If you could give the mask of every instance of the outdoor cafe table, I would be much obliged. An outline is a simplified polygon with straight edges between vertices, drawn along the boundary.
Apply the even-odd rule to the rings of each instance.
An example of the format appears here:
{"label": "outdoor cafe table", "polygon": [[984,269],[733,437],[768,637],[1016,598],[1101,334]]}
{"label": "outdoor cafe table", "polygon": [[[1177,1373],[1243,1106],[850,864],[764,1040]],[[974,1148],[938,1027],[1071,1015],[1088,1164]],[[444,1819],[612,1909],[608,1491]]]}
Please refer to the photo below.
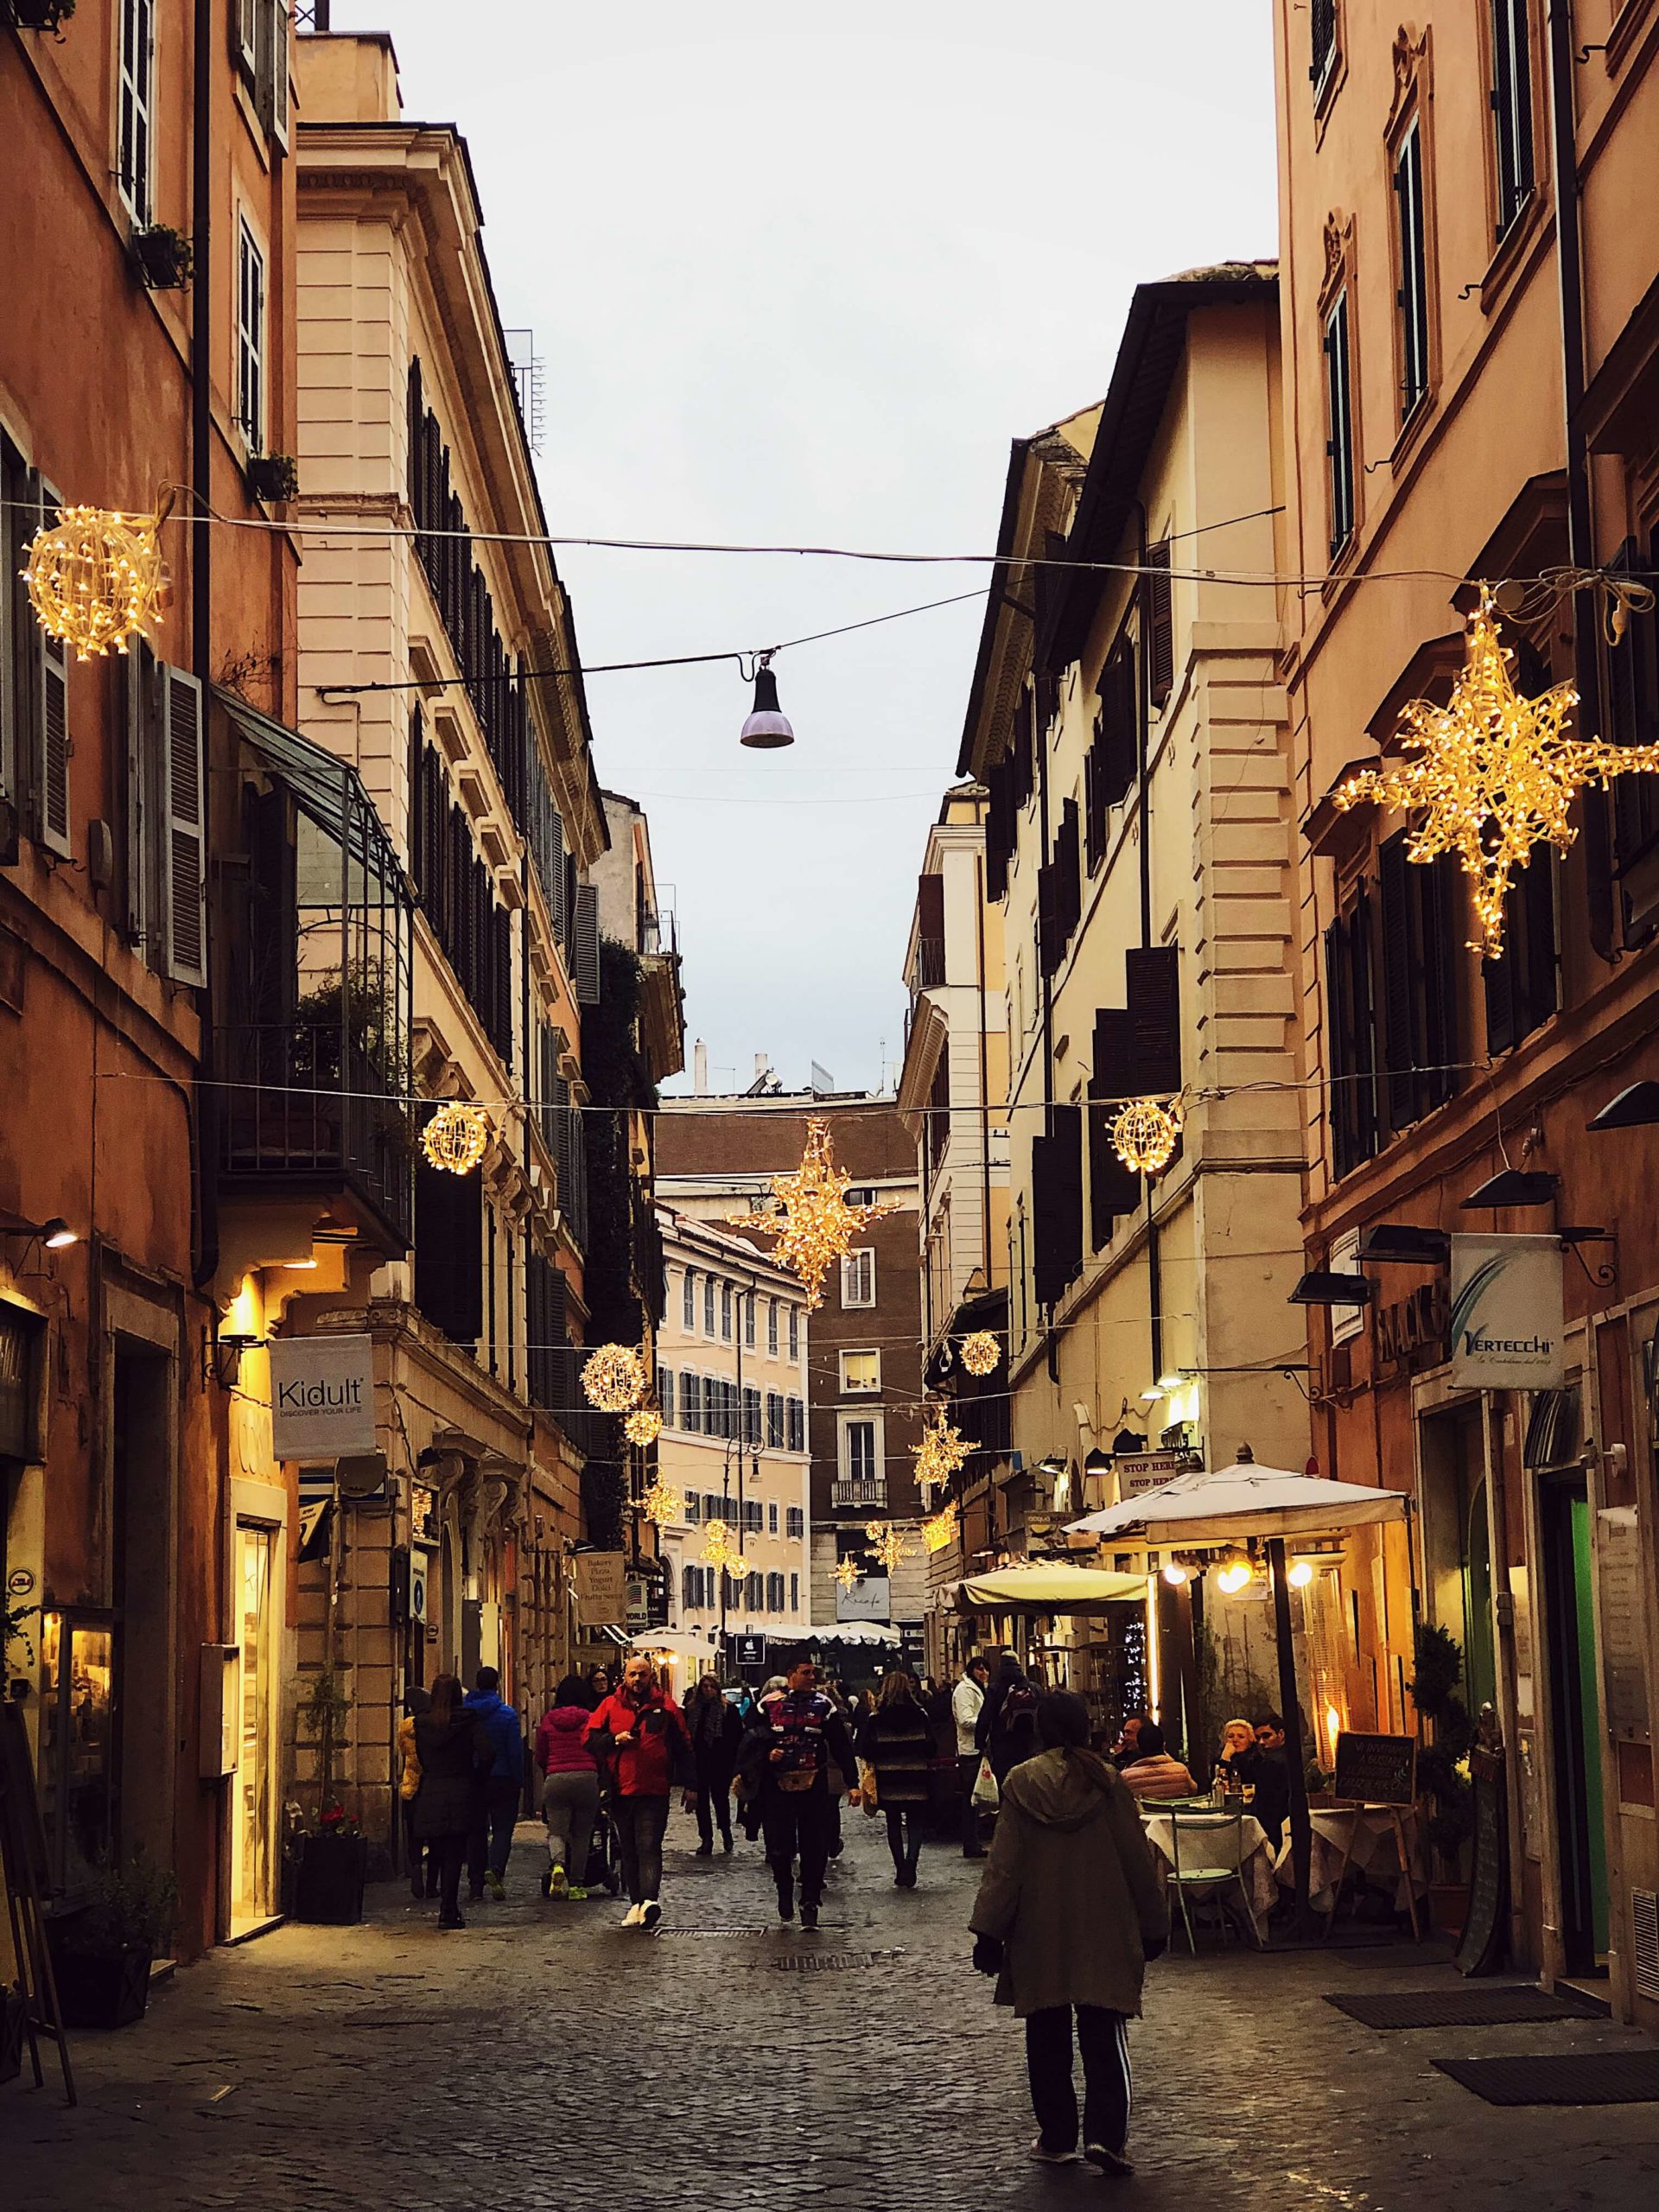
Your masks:
{"label": "outdoor cafe table", "polygon": [[[1160,1880],[1165,1880],[1175,1860],[1172,1813],[1183,1815],[1182,1856],[1187,1866],[1204,1859],[1204,1828],[1188,1822],[1230,1821],[1233,1815],[1206,1800],[1173,1805],[1154,1802],[1143,1804],[1140,1809],[1143,1829],[1156,1859]],[[1277,1899],[1273,1847],[1259,1821],[1245,1812],[1239,1831],[1239,1866],[1258,1930]]]}
{"label": "outdoor cafe table", "polygon": [[[1382,1886],[1393,1880],[1395,1910],[1408,1912],[1417,1932],[1416,1901],[1427,1887],[1414,1862],[1419,1850],[1416,1808],[1372,1804],[1313,1804],[1309,1805],[1312,1837],[1310,1867],[1310,1904],[1319,1914],[1334,1915],[1337,1889],[1346,1866],[1352,1866]],[[1294,1881],[1288,1830],[1277,1856],[1277,1882],[1288,1888]],[[1401,1839],[1405,1840],[1408,1866],[1402,1867]]]}

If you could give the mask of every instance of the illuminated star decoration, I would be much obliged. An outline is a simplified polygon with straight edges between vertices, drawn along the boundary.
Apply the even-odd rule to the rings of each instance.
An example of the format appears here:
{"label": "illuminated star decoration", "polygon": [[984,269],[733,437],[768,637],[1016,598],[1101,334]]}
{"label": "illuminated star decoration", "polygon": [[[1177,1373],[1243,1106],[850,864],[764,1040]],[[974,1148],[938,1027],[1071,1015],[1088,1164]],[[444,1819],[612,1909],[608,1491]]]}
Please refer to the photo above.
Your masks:
{"label": "illuminated star decoration", "polygon": [[1343,811],[1369,798],[1390,810],[1423,810],[1423,819],[1408,834],[1408,857],[1421,864],[1452,852],[1471,880],[1478,931],[1470,946],[1491,961],[1503,956],[1503,905],[1516,869],[1527,867],[1540,842],[1567,851],[1578,834],[1567,817],[1580,789],[1604,786],[1616,773],[1659,769],[1659,743],[1620,747],[1566,734],[1579,696],[1569,683],[1556,685],[1533,700],[1519,695],[1511,677],[1512,652],[1503,644],[1491,590],[1482,585],[1478,607],[1469,619],[1465,663],[1445,708],[1418,699],[1404,707],[1398,730],[1408,759],[1362,771],[1336,788],[1332,802]]}
{"label": "illuminated star decoration", "polygon": [[886,1573],[891,1576],[906,1556],[907,1548],[903,1530],[895,1524],[874,1521],[866,1524],[866,1537]]}
{"label": "illuminated star decoration", "polygon": [[684,1502],[680,1491],[658,1477],[647,1490],[641,1502],[640,1510],[645,1517],[658,1526],[668,1526],[678,1522],[684,1516]]}
{"label": "illuminated star decoration", "polygon": [[780,1211],[764,1206],[744,1215],[728,1217],[729,1224],[776,1237],[772,1257],[796,1274],[804,1287],[806,1309],[816,1310],[821,1304],[824,1278],[831,1263],[843,1256],[869,1223],[898,1209],[894,1205],[848,1205],[844,1197],[851,1178],[835,1166],[830,1123],[816,1117],[808,1120],[806,1148],[798,1170],[771,1179],[771,1195]]}
{"label": "illuminated star decoration", "polygon": [[836,1578],[842,1589],[849,1592],[857,1587],[862,1578],[861,1567],[856,1559],[849,1554],[842,1559],[836,1568]]}
{"label": "illuminated star decoration", "polygon": [[937,1409],[935,1418],[924,1427],[919,1441],[913,1449],[915,1478],[919,1485],[942,1486],[947,1484],[969,1456],[974,1447],[949,1421],[942,1409]]}

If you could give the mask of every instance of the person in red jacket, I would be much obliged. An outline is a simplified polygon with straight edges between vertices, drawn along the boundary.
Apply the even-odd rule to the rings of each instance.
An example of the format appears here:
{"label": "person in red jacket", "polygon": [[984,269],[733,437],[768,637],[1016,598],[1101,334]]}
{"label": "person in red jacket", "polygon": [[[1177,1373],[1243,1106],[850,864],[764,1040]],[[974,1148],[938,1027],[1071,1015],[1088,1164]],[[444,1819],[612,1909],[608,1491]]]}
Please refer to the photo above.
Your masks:
{"label": "person in red jacket", "polygon": [[683,1714],[659,1682],[654,1662],[639,1653],[627,1662],[621,1688],[603,1700],[587,1726],[583,1740],[600,1756],[611,1761],[615,1794],[613,1808],[624,1872],[632,1904],[623,1924],[654,1929],[661,1921],[662,1849],[671,1792],[677,1785],[685,1789],[689,1802],[694,1798],[695,1769]]}

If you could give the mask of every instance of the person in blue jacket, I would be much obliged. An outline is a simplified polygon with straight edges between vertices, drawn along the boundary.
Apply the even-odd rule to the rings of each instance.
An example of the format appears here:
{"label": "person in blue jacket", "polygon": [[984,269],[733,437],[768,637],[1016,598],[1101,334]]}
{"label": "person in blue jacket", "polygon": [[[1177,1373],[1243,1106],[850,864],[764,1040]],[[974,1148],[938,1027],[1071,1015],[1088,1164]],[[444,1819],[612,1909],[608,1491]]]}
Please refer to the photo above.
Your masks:
{"label": "person in blue jacket", "polygon": [[500,1697],[499,1670],[489,1665],[478,1669],[474,1690],[464,1699],[464,1710],[480,1725],[493,1755],[475,1800],[473,1826],[468,1838],[467,1859],[470,1898],[482,1899],[486,1879],[492,1895],[499,1900],[505,1897],[505,1876],[524,1786],[524,1738],[518,1713]]}

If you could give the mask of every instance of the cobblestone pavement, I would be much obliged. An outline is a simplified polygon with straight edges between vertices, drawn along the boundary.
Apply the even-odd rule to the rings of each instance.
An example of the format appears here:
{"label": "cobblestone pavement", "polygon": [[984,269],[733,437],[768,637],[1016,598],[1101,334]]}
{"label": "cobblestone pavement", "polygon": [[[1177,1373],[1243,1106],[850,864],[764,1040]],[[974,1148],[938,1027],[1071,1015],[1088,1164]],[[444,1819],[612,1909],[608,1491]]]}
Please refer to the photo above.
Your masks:
{"label": "cobblestone pavement", "polygon": [[944,1847],[925,1853],[918,1891],[895,1891],[880,1835],[854,1815],[818,1935],[778,1928],[757,1846],[709,1861],[690,1855],[691,1824],[677,1815],[671,1836],[664,1932],[654,1938],[620,1929],[613,1904],[546,1905],[538,1898],[539,1831],[520,1827],[505,1904],[473,1906],[466,1932],[442,1936],[400,1888],[377,1891],[371,1923],[345,1931],[288,1927],[180,1972],[137,2029],[76,2040],[81,2107],[15,2084],[0,2090],[0,2201],[46,2212],[113,2202],[123,2212],[232,2206],[488,2212],[525,2204],[578,2212],[839,2212],[899,2206],[910,2212],[1039,2211],[1112,2198],[1141,2212],[1289,2206],[1327,2212],[1429,2212],[1499,2204],[1514,2212],[1652,2204],[1659,2178],[1659,2106],[1505,2110],[1487,2107],[1431,2069],[1431,2056],[1641,2044],[1641,2038],[1602,2022],[1374,2034],[1320,2002],[1322,1992],[1447,1986],[1449,1970],[1416,1961],[1382,1967],[1351,1953],[1174,1955],[1152,1969],[1147,2018],[1135,2031],[1135,2182],[1032,2165],[1019,2030],[969,1967],[964,1927],[976,1870]]}

